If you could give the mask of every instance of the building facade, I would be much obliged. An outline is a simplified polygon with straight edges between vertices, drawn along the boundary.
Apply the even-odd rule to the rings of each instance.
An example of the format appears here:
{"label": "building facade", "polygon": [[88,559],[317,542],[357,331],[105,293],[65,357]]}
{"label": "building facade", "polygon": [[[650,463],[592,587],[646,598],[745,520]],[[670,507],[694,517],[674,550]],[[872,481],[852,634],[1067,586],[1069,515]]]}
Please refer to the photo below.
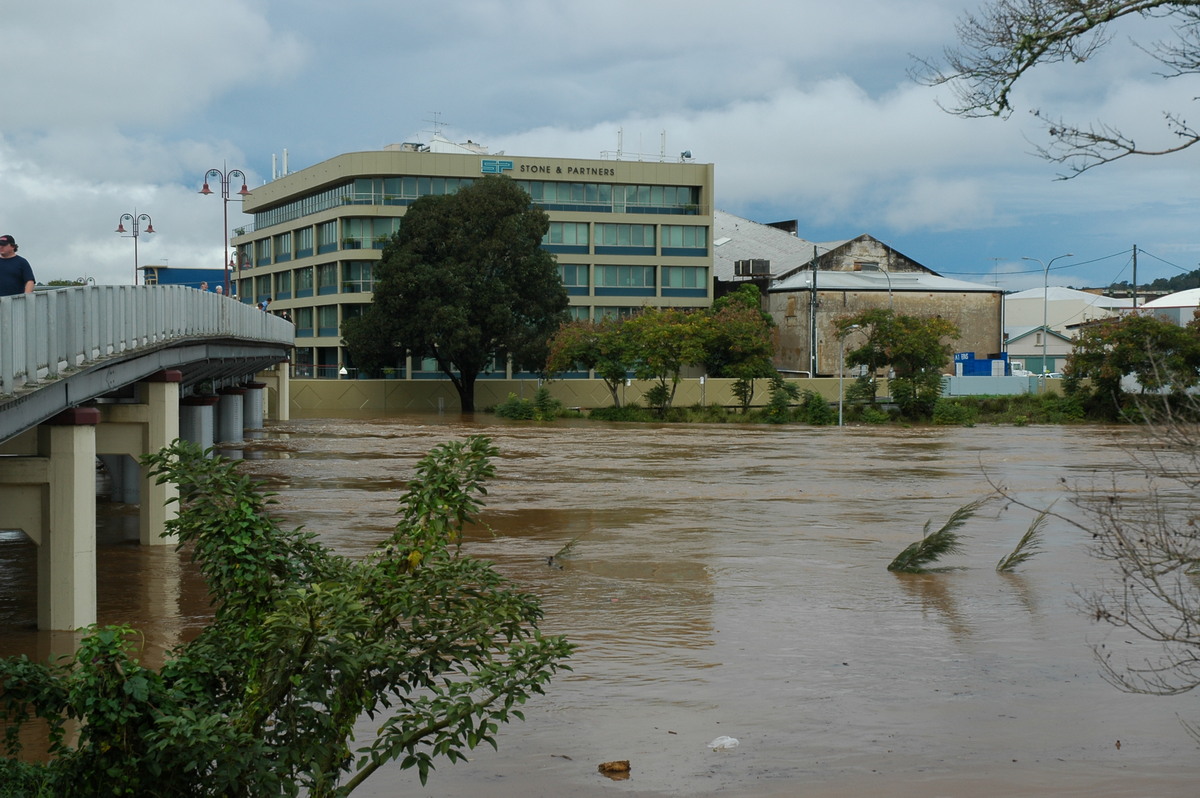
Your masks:
{"label": "building facade", "polygon": [[[431,146],[399,143],[378,151],[345,154],[274,180],[253,190],[243,203],[243,211],[253,215],[253,224],[235,231],[238,295],[246,303],[272,298],[270,311],[288,316],[296,326],[295,366],[299,376],[334,377],[353,364],[341,345],[340,326],[348,318],[361,314],[371,301],[375,266],[387,241],[398,230],[407,207],[424,195],[446,194],[491,175],[508,175],[519,183],[551,220],[542,247],[555,254],[574,318],[597,320],[647,306],[706,307],[712,302],[713,166],[682,159],[678,162],[567,159],[491,154],[471,141],[461,146],[439,139]],[[403,377],[437,376],[431,361],[406,363]]]}
{"label": "building facade", "polygon": [[932,270],[866,234],[847,240],[817,243],[796,237],[794,222],[766,226],[719,210],[715,215],[714,238],[716,253],[714,265],[719,291],[728,290],[747,280],[756,283],[764,296],[763,308],[776,320],[776,367],[784,373],[808,376],[833,376],[844,372],[844,353],[862,343],[853,333],[843,342],[838,333],[839,320],[873,309],[890,309],[899,314],[948,319],[961,333],[952,344],[955,351],[976,352],[981,357],[1002,352],[1003,291],[997,287],[942,277]]}

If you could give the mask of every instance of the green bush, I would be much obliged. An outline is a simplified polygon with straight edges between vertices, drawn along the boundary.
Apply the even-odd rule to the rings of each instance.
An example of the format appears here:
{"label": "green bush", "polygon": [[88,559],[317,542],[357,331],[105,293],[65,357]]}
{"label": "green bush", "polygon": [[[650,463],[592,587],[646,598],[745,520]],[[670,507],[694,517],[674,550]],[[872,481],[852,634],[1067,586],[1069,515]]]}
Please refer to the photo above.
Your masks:
{"label": "green bush", "polygon": [[818,392],[811,390],[804,390],[800,394],[798,406],[795,416],[798,421],[813,425],[827,425],[835,423],[837,418],[836,413],[828,401]]}
{"label": "green bush", "polygon": [[565,413],[562,403],[552,397],[548,388],[542,385],[537,391],[532,400],[519,398],[513,393],[509,393],[508,398],[502,403],[494,408],[494,413],[500,417],[518,420],[530,420],[547,421],[561,416]]}
{"label": "green bush", "polygon": [[979,414],[979,407],[949,399],[942,398],[935,403],[932,416],[932,420],[935,425],[973,426]]}
{"label": "green bush", "polygon": [[595,408],[589,411],[588,418],[599,421],[630,422],[644,422],[661,420],[655,413],[634,403],[620,407],[611,406]]}

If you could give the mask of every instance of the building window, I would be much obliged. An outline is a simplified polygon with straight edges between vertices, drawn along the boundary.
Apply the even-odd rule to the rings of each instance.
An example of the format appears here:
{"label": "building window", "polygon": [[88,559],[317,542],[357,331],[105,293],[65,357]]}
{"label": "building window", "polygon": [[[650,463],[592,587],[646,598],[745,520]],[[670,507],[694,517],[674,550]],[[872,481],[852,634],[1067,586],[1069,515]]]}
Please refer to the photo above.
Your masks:
{"label": "building window", "polygon": [[270,238],[265,238],[255,242],[255,265],[269,265],[271,262],[271,245],[272,243]]}
{"label": "building window", "polygon": [[707,268],[698,267],[664,266],[662,270],[662,288],[707,289]]}
{"label": "building window", "polygon": [[279,300],[290,299],[292,294],[292,273],[289,271],[283,271],[276,274],[275,299]]}
{"label": "building window", "polygon": [[590,282],[589,276],[590,268],[587,264],[560,264],[558,266],[558,273],[569,295],[588,295]]}
{"label": "building window", "polygon": [[296,279],[296,297],[299,298],[313,297],[313,267],[305,267],[295,271]]}
{"label": "building window", "polygon": [[338,250],[339,245],[337,220],[331,220],[317,225],[317,253],[324,254]]}
{"label": "building window", "polygon": [[591,308],[588,306],[570,306],[568,309],[569,318],[573,321],[586,321],[590,319],[591,315]]}
{"label": "building window", "polygon": [[598,223],[596,227],[595,237],[597,246],[620,247],[655,247],[655,227],[650,225],[615,224]]}
{"label": "building window", "polygon": [[322,295],[336,294],[338,289],[337,272],[337,263],[327,263],[316,266],[316,286],[317,294]]}
{"label": "building window", "polygon": [[373,291],[373,261],[349,261],[344,263],[342,267],[343,271],[342,292],[347,293],[369,292]]}
{"label": "building window", "polygon": [[296,328],[295,333],[295,337],[313,337],[313,307],[304,307],[294,309],[294,323]]}
{"label": "building window", "polygon": [[288,261],[292,259],[292,234],[289,232],[274,236],[273,243],[274,259],[276,263]]}
{"label": "building window", "polygon": [[303,227],[296,231],[296,257],[307,257],[314,254],[314,231],[312,227]]}
{"label": "building window", "polygon": [[636,307],[597,306],[595,309],[595,320],[598,322],[607,319],[628,318],[639,312],[642,308]]}
{"label": "building window", "polygon": [[678,250],[699,250],[694,254],[704,254],[707,250],[707,228],[703,226],[673,225],[662,225],[661,230],[661,245],[663,249],[663,254],[669,254],[667,249]]}
{"label": "building window", "polygon": [[338,335],[338,307],[335,305],[326,305],[317,308],[317,335],[323,337],[332,337]]}
{"label": "building window", "polygon": [[400,218],[396,217],[353,217],[342,219],[343,248],[348,249],[377,248],[381,249],[399,228]]}
{"label": "building window", "polygon": [[652,295],[655,287],[655,266],[596,265],[595,270],[595,282],[597,295],[613,295],[617,294],[634,295]]}
{"label": "building window", "polygon": [[542,240],[543,244],[555,244],[589,246],[589,224],[572,222],[551,222],[548,231]]}

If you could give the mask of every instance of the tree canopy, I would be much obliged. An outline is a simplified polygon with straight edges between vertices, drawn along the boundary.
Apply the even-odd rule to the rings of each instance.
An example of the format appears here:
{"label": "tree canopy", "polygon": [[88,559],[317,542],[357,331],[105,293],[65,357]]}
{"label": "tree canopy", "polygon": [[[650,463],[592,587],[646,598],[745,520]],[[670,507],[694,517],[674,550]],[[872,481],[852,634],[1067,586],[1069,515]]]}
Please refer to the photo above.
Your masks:
{"label": "tree canopy", "polygon": [[[950,85],[957,101],[946,110],[965,117],[1008,116],[1013,110],[1013,94],[1018,84],[1036,67],[1064,63],[1083,64],[1091,60],[1123,30],[1139,20],[1155,23],[1149,30],[1155,42],[1134,42],[1134,46],[1153,56],[1161,67],[1155,76],[1168,79],[1200,72],[1200,0],[989,0],[978,12],[962,15],[957,24],[958,46],[945,48],[941,58],[921,60],[915,72],[916,79],[929,85]],[[1200,131],[1187,122],[1181,109],[1164,110],[1164,136],[1161,143],[1145,146],[1109,122],[1083,124],[1065,121],[1053,112],[1033,108],[1033,112],[1046,126],[1051,142],[1036,151],[1046,160],[1066,166],[1069,178],[1094,167],[1132,155],[1160,155],[1181,151],[1200,141]],[[1164,26],[1172,38],[1160,39]],[[1180,101],[1195,99],[1188,93]]]}
{"label": "tree canopy", "polygon": [[[498,724],[521,716],[519,705],[541,690],[571,651],[566,640],[539,634],[540,607],[534,597],[517,591],[487,563],[464,556],[459,549],[461,529],[476,518],[495,452],[487,438],[476,437],[438,447],[422,460],[401,506],[396,531],[363,560],[351,560],[327,549],[309,533],[280,530],[268,514],[269,499],[228,460],[206,458],[194,444],[180,443],[146,460],[156,474],[179,484],[180,515],[168,526],[195,555],[215,601],[215,617],[196,639],[171,651],[159,671],[139,663],[134,630],[115,626],[88,630],[75,656],[45,665],[23,657],[0,660],[0,723],[6,727],[0,765],[0,794],[72,796],[306,796],[328,798],[348,795],[388,761],[416,769],[423,784],[438,756],[453,762],[481,743],[494,745]],[[23,726],[49,729],[49,760],[42,762],[19,757]],[[354,750],[354,725],[366,716],[374,719],[374,732]]]}
{"label": "tree canopy", "polygon": [[1087,379],[1092,382],[1092,396],[1102,403],[1110,415],[1119,413],[1126,401],[1121,382],[1125,376],[1135,377],[1142,392],[1180,393],[1200,383],[1200,319],[1184,327],[1144,312],[1098,321],[1085,327],[1078,336],[1064,368],[1067,390],[1073,394],[1082,391],[1081,381]]}
{"label": "tree canopy", "polygon": [[565,319],[568,297],[557,271],[555,258],[540,247],[549,224],[547,214],[531,205],[530,197],[510,177],[486,177],[454,194],[421,197],[408,209],[395,236],[386,246],[376,268],[373,303],[362,316],[346,321],[341,332],[357,366],[370,372],[403,362],[407,353],[416,358],[433,358],[458,391],[463,412],[474,411],[474,381],[498,358],[511,357],[516,368],[540,368],[545,361],[547,340]]}
{"label": "tree canopy", "polygon": [[907,417],[929,415],[941,391],[941,375],[950,358],[951,340],[959,338],[959,330],[954,324],[940,317],[922,317],[899,314],[889,309],[872,309],[837,320],[839,335],[846,339],[856,327],[861,329],[865,337],[861,344],[845,352],[846,365],[864,365],[872,387],[864,395],[874,396],[873,383],[875,373],[881,368],[889,366],[895,373],[889,383],[893,398]]}
{"label": "tree canopy", "polygon": [[657,382],[645,395],[648,402],[662,413],[670,408],[684,368],[703,364],[709,376],[737,379],[752,394],[753,379],[776,374],[772,361],[774,351],[773,320],[759,309],[758,288],[749,285],[717,301],[709,310],[647,307],[630,317],[609,318],[596,322],[583,320],[564,324],[550,341],[546,370],[553,375],[577,369],[593,370],[609,389],[615,407],[620,407],[619,388],[629,375]]}

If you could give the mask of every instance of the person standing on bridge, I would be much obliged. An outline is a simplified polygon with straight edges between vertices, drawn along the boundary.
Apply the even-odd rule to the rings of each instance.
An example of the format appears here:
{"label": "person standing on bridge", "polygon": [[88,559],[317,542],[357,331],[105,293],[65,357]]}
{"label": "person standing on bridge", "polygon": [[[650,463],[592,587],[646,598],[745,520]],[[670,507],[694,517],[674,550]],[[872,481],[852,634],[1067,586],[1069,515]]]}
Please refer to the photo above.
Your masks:
{"label": "person standing on bridge", "polygon": [[10,235],[2,235],[0,239],[0,296],[14,295],[24,293],[33,293],[35,285],[35,279],[29,262],[23,257],[17,254],[18,248],[14,238]]}

